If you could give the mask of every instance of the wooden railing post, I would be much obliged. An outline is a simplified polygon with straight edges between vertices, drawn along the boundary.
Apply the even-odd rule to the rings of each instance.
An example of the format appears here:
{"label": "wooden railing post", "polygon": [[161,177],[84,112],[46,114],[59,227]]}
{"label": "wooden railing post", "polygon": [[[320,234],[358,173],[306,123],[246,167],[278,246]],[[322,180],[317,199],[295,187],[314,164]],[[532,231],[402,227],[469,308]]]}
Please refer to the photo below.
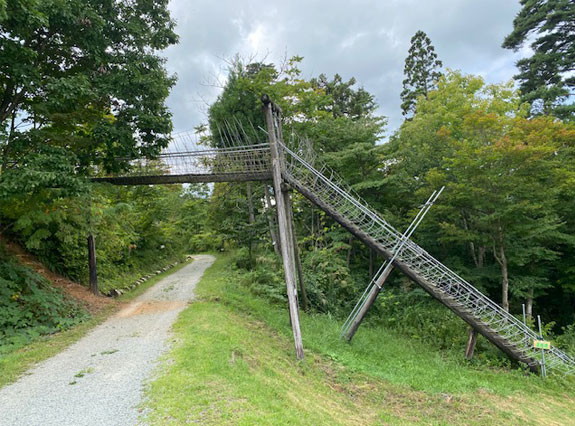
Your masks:
{"label": "wooden railing post", "polygon": [[273,105],[267,96],[262,97],[270,147],[275,200],[278,218],[278,225],[280,237],[280,245],[284,269],[289,307],[290,317],[296,354],[296,358],[300,360],[304,358],[304,352],[300,326],[295,273],[296,269],[294,255],[293,239],[289,222],[289,216],[283,191],[282,182],[282,170],[285,165],[283,165],[276,139],[277,132],[272,109]]}

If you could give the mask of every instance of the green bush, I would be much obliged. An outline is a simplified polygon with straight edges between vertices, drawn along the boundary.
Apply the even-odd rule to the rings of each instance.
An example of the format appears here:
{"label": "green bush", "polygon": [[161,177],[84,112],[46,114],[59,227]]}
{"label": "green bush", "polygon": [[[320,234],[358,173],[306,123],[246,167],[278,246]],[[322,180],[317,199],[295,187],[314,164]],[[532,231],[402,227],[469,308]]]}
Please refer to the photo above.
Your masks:
{"label": "green bush", "polygon": [[[461,357],[468,339],[469,327],[464,321],[421,289],[407,290],[383,290],[378,299],[375,312],[371,312],[371,321],[404,335],[421,341],[452,354],[457,358]],[[511,363],[505,356],[486,340],[480,336],[477,343],[473,361],[492,366],[507,366]]]}
{"label": "green bush", "polygon": [[559,348],[563,349],[571,355],[575,357],[575,323],[562,328],[563,333],[555,338],[555,343]]}
{"label": "green bush", "polygon": [[342,308],[349,306],[349,301],[355,297],[357,292],[355,289],[354,280],[343,256],[333,249],[320,249],[306,253],[303,261],[304,275],[304,279],[309,300],[311,307],[319,312],[330,313],[335,314],[342,313]]}
{"label": "green bush", "polygon": [[279,259],[272,253],[264,253],[257,256],[255,260],[255,265],[251,268],[249,249],[243,248],[235,251],[232,257],[232,267],[236,270],[239,284],[247,288],[254,294],[268,300],[273,303],[284,303],[287,299],[286,290],[282,266]]}
{"label": "green bush", "polygon": [[42,335],[51,334],[68,328],[88,318],[88,313],[77,303],[69,299],[45,279],[30,269],[10,261],[0,260],[0,353],[10,351]]}

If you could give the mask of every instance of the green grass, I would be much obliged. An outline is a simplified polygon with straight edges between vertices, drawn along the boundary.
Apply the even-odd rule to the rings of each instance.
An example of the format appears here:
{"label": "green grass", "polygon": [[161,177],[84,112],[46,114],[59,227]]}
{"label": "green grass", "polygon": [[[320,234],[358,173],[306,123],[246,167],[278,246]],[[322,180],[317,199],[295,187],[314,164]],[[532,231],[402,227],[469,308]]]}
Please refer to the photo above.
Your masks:
{"label": "green grass", "polygon": [[440,352],[422,343],[381,328],[363,328],[350,346],[339,339],[340,322],[325,315],[301,315],[306,357],[304,362],[295,362],[287,309],[252,295],[240,286],[227,257],[220,257],[206,273],[197,287],[198,300],[182,313],[174,327],[177,342],[166,357],[155,381],[151,383],[146,404],[148,421],[153,425],[175,425],[191,423],[248,425],[255,424],[289,425],[294,424],[529,424],[571,424],[575,415],[574,384],[555,379],[545,381],[522,372],[481,368]]}
{"label": "green grass", "polygon": [[[103,322],[119,310],[123,304],[113,304],[105,308],[97,315],[92,317],[88,320],[68,330],[51,335],[41,337],[27,345],[12,352],[0,356],[0,388],[8,384],[13,382],[35,364],[53,356],[65,349],[83,337],[92,329]],[[149,288],[165,277],[186,266],[190,262],[181,262],[177,266],[166,271],[151,278],[130,292],[124,294],[116,300],[122,302],[128,302],[142,294]]]}

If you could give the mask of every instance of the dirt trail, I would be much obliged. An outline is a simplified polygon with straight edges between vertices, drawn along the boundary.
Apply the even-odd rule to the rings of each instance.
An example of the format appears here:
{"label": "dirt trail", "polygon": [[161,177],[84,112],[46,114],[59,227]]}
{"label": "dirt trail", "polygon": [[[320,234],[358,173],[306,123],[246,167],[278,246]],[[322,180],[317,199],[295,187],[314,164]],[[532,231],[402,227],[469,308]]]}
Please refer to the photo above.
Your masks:
{"label": "dirt trail", "polygon": [[158,358],[168,346],[171,326],[180,312],[193,297],[195,286],[205,271],[214,261],[213,255],[197,255],[192,263],[163,279],[107,321],[96,328],[82,339],[61,353],[41,363],[13,384],[0,389],[0,425],[14,426],[87,425],[109,426],[120,425],[124,426],[137,424],[144,381],[149,377]]}

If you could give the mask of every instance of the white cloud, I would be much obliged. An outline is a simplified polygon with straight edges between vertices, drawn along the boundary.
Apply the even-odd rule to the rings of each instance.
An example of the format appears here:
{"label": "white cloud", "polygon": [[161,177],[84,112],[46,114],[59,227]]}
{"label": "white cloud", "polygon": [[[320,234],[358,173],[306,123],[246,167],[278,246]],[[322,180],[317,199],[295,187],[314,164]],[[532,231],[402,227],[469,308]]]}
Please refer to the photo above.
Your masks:
{"label": "white cloud", "polygon": [[323,73],[330,75],[338,73],[345,78],[356,77],[359,84],[376,96],[381,113],[389,117],[390,130],[397,128],[402,121],[399,96],[403,74],[404,61],[412,35],[419,29],[424,30],[430,37],[440,58],[446,67],[483,75],[490,82],[508,81],[516,72],[514,64],[522,52],[515,53],[500,47],[504,37],[511,31],[513,19],[520,7],[518,2],[495,0],[402,0],[350,0],[314,1],[292,0],[285,2],[254,0],[243,1],[221,0],[217,2],[205,0],[171,0],[170,7],[173,16],[178,22],[177,32],[180,36],[180,44],[166,51],[168,69],[178,74],[179,80],[170,97],[168,103],[174,115],[176,130],[188,129],[205,120],[206,102],[213,102],[220,90],[213,83],[225,76],[226,64],[222,58],[232,58],[237,52],[246,57],[254,56],[278,63],[286,54],[305,56],[302,68],[305,78]]}

